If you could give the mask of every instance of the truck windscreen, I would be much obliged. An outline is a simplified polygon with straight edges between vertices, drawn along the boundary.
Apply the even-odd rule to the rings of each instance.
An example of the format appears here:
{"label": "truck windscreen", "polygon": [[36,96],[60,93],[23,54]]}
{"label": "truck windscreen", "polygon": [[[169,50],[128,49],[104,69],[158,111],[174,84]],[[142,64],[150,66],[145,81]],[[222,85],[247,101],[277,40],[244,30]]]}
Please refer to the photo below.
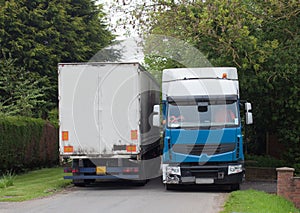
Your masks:
{"label": "truck windscreen", "polygon": [[237,101],[233,100],[220,101],[216,100],[211,100],[207,102],[176,102],[168,103],[167,124],[168,128],[199,128],[222,127],[231,127],[239,125],[238,106]]}

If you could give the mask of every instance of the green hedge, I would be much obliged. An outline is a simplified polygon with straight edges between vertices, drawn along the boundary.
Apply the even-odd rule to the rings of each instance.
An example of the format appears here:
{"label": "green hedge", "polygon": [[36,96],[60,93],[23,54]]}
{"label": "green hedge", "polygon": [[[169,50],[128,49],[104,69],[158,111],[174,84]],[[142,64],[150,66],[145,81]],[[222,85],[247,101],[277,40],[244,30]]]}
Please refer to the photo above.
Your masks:
{"label": "green hedge", "polygon": [[10,170],[18,172],[39,167],[46,167],[58,164],[58,136],[57,129],[44,120],[24,117],[12,117],[0,116],[0,173]]}

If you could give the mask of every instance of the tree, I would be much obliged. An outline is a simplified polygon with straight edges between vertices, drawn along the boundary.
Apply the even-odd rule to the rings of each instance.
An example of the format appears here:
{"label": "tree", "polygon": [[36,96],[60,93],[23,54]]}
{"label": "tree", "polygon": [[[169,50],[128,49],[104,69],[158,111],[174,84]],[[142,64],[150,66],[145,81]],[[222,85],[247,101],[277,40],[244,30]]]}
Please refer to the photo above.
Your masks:
{"label": "tree", "polygon": [[10,58],[6,59],[0,59],[0,70],[1,74],[0,79],[0,114],[8,115],[34,117],[40,117],[43,110],[46,107],[45,92],[47,89],[44,85],[48,83],[48,78],[39,76],[39,74],[35,73],[26,72],[25,68],[15,67],[14,62],[15,60]]}
{"label": "tree", "polygon": [[108,29],[104,22],[104,14],[101,5],[97,7],[94,0],[8,0],[0,9],[0,45],[1,47],[0,58],[4,58],[9,55],[16,60],[14,66],[23,67],[27,72],[35,73],[48,78],[51,83],[51,89],[46,92],[47,100],[56,106],[57,101],[57,64],[60,62],[86,62],[96,53],[112,41],[114,37]]}
{"label": "tree", "polygon": [[300,65],[299,66],[300,58],[300,9],[297,1],[289,1],[285,4],[275,1],[263,2],[262,0],[261,5],[265,14],[262,28],[265,38],[272,39],[276,38],[278,41],[278,48],[275,49],[272,54],[268,55],[267,59],[261,63],[261,69],[257,76],[265,85],[260,85],[258,81],[252,86],[259,85],[259,92],[264,98],[259,101],[257,97],[257,91],[253,89],[249,91],[249,96],[254,98],[257,102],[259,108],[262,109],[260,116],[261,121],[267,115],[267,121],[261,122],[266,130],[273,134],[278,135],[280,141],[286,145],[287,151],[285,154],[285,159],[292,164],[296,169],[300,170],[300,98],[300,79],[299,75]]}
{"label": "tree", "polygon": [[[170,1],[166,0],[154,0],[146,4],[142,3],[138,5],[136,10],[132,14],[133,21],[138,18],[138,23],[143,23],[142,32],[146,34],[159,34],[177,38],[194,46],[200,50],[214,66],[236,66],[239,70],[241,93],[242,98],[246,98],[253,103],[255,123],[252,128],[251,142],[254,147],[265,140],[266,133],[276,134],[282,142],[287,144],[289,156],[284,159],[300,168],[300,138],[299,133],[300,129],[299,72],[299,49],[300,14],[299,1],[295,0],[281,1],[269,0],[265,1],[257,0],[232,0],[228,1],[218,0],[195,1],[187,0]],[[148,63],[155,64],[159,61],[166,61],[151,57]],[[261,154],[261,150],[251,150]]]}

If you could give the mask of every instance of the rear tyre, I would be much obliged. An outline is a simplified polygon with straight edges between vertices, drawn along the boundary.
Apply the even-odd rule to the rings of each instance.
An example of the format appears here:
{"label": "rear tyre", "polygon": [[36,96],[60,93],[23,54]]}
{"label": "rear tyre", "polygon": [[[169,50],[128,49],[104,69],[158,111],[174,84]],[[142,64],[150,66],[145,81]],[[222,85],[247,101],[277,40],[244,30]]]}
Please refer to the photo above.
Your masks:
{"label": "rear tyre", "polygon": [[133,184],[136,186],[145,186],[147,182],[147,180],[135,180],[137,181],[133,181]]}
{"label": "rear tyre", "polygon": [[76,180],[78,181],[73,181],[73,185],[77,187],[84,187],[85,185],[84,181],[80,181]]}

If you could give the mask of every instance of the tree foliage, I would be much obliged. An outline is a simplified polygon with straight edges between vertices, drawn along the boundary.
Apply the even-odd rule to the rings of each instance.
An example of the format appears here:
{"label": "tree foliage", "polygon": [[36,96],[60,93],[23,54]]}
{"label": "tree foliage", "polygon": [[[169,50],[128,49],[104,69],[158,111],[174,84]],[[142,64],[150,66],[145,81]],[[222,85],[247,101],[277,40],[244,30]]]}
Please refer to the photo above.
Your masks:
{"label": "tree foliage", "polygon": [[4,58],[10,56],[15,60],[15,65],[24,69],[29,72],[37,74],[47,77],[51,83],[51,89],[46,94],[47,99],[55,105],[57,101],[57,64],[60,62],[82,62],[87,61],[96,53],[112,41],[114,37],[107,29],[103,19],[105,15],[101,6],[96,6],[94,0],[8,0],[3,2],[0,8],[0,48],[1,46],[0,58]]}
{"label": "tree foliage", "polygon": [[[282,143],[287,143],[288,153],[285,159],[295,164],[300,162],[300,108],[299,91],[300,79],[299,74],[300,50],[299,46],[300,42],[299,32],[300,20],[300,9],[298,0],[277,1],[273,0],[232,0],[228,1],[218,0],[195,1],[189,0],[153,0],[146,3],[141,3],[137,0],[138,8],[131,13],[132,21],[142,26],[140,30],[143,35],[156,34],[177,38],[199,49],[214,66],[236,66],[239,70],[241,93],[242,98],[246,98],[253,103],[253,108],[255,123],[249,131],[248,137],[252,151],[260,153],[263,151],[254,148],[264,141],[266,133],[276,134]],[[165,64],[169,60],[164,56],[147,55],[146,58],[150,68],[161,69],[165,66],[174,66],[174,62]]]}
{"label": "tree foliage", "polygon": [[46,77],[42,77],[37,73],[27,72],[24,68],[16,67],[14,63],[16,61],[10,58],[8,59],[0,59],[0,70],[1,74],[0,79],[0,113],[6,115],[18,115],[30,117],[41,117],[42,113],[46,106],[46,99],[45,94],[48,89],[44,85],[49,85],[49,81]]}

